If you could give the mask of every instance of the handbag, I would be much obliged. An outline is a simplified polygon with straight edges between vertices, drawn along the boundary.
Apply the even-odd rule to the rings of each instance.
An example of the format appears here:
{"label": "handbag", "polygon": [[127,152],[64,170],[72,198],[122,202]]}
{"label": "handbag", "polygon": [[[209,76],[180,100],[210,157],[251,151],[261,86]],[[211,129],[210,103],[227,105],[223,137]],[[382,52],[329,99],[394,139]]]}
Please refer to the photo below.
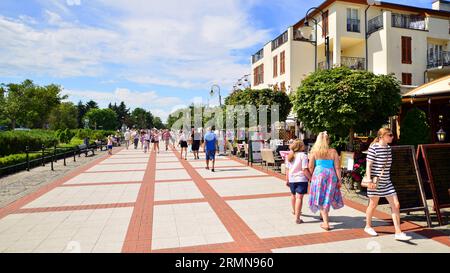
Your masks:
{"label": "handbag", "polygon": [[377,189],[378,187],[379,180],[382,175],[383,177],[384,172],[388,162],[388,157],[386,157],[386,160],[381,172],[380,176],[373,176],[375,177],[367,178],[368,177],[364,176],[361,182],[361,186],[366,188],[370,188],[371,185],[375,184],[375,187],[373,188]]}

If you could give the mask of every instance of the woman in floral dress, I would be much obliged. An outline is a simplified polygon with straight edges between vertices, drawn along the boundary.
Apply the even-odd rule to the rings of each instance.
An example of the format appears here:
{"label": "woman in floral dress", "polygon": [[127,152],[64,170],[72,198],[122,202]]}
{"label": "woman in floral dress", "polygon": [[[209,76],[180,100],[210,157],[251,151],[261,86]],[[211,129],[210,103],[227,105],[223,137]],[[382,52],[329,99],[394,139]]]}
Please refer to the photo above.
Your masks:
{"label": "woman in floral dress", "polygon": [[344,205],[340,190],[341,184],[341,179],[340,160],[337,151],[329,147],[329,138],[327,132],[320,132],[311,151],[309,161],[309,169],[312,174],[309,204],[310,209],[314,213],[320,210],[323,221],[320,227],[326,230],[330,230],[328,214],[331,206],[334,210],[342,208]]}

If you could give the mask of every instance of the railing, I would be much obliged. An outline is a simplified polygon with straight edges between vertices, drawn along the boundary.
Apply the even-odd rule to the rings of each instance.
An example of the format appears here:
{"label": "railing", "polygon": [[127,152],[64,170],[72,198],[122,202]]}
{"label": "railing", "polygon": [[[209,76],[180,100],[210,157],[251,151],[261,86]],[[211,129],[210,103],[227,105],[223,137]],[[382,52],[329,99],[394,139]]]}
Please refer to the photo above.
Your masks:
{"label": "railing", "polygon": [[428,63],[427,68],[434,68],[442,66],[450,66],[450,51],[443,51],[436,57],[429,57],[428,59]]}
{"label": "railing", "polygon": [[347,31],[352,32],[360,32],[360,20],[358,19],[347,19]]}
{"label": "railing", "polygon": [[288,41],[288,33],[287,31],[285,32],[274,40],[273,39],[271,46],[272,44],[272,51],[279,47]]}
{"label": "railing", "polygon": [[255,63],[260,60],[264,57],[264,50],[262,49],[253,55],[252,56],[252,63]]}
{"label": "railing", "polygon": [[[81,152],[78,146],[73,148],[61,147],[53,146],[55,147],[45,147],[43,144],[41,150],[37,151],[30,151],[27,146],[25,150],[26,157],[25,161],[12,165],[4,167],[0,167],[0,177],[10,174],[25,170],[30,171],[30,169],[35,167],[44,166],[48,163],[50,163],[50,169],[54,172],[54,162],[57,162],[58,159],[63,159],[63,165],[66,166],[66,158],[73,157],[73,161],[76,162],[76,154],[80,158]],[[105,143],[101,142],[97,144],[88,145],[88,148],[94,149],[102,151],[106,147]],[[30,154],[40,154],[40,156],[34,159],[30,159]]]}
{"label": "railing", "polygon": [[369,35],[381,29],[383,29],[383,16],[381,15],[378,16],[373,18],[368,21],[368,33]]}
{"label": "railing", "polygon": [[414,15],[392,14],[392,27],[396,27],[409,29],[422,30],[427,30],[427,28],[426,21],[424,16],[416,15],[415,15]]}
{"label": "railing", "polygon": [[352,69],[355,70],[365,70],[365,58],[353,57],[348,57],[342,56],[341,59],[341,65]]}

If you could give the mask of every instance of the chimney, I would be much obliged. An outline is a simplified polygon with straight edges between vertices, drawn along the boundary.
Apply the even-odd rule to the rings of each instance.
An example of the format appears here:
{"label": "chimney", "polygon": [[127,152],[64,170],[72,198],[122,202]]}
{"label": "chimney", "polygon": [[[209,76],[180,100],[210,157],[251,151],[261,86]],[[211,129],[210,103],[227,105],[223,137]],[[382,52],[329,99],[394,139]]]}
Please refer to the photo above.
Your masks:
{"label": "chimney", "polygon": [[450,1],[444,0],[435,0],[432,4],[432,9],[434,10],[445,11],[449,11],[450,13]]}

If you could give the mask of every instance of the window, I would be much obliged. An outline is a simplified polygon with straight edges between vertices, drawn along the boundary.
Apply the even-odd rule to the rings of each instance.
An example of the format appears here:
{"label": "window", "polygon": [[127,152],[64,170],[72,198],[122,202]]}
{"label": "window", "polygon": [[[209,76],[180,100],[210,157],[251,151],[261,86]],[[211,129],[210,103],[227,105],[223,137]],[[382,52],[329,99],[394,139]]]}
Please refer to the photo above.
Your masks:
{"label": "window", "polygon": [[402,84],[405,85],[412,85],[412,74],[410,73],[402,73]]}
{"label": "window", "polygon": [[285,82],[281,82],[280,87],[280,88],[282,92],[286,92],[286,89]]}
{"label": "window", "polygon": [[264,64],[262,64],[254,69],[254,83],[256,87],[258,85],[264,83]]}
{"label": "window", "polygon": [[347,31],[352,32],[360,32],[360,22],[358,14],[358,9],[347,8]]}
{"label": "window", "polygon": [[412,58],[411,37],[403,36],[401,38],[401,49],[402,63],[405,64],[412,64]]}
{"label": "window", "polygon": [[274,78],[278,76],[278,73],[277,75],[278,71],[277,72],[278,68],[278,57],[276,56],[274,57],[273,58],[273,76]]}
{"label": "window", "polygon": [[285,73],[285,51],[284,51],[280,53],[280,75],[286,74]]}
{"label": "window", "polygon": [[285,32],[274,40],[272,42],[272,51],[279,47],[288,41],[288,33],[287,31]]}
{"label": "window", "polygon": [[328,22],[328,10],[322,14],[322,26],[323,28],[322,33],[322,37],[326,37],[328,34],[329,29],[328,26],[329,25]]}

